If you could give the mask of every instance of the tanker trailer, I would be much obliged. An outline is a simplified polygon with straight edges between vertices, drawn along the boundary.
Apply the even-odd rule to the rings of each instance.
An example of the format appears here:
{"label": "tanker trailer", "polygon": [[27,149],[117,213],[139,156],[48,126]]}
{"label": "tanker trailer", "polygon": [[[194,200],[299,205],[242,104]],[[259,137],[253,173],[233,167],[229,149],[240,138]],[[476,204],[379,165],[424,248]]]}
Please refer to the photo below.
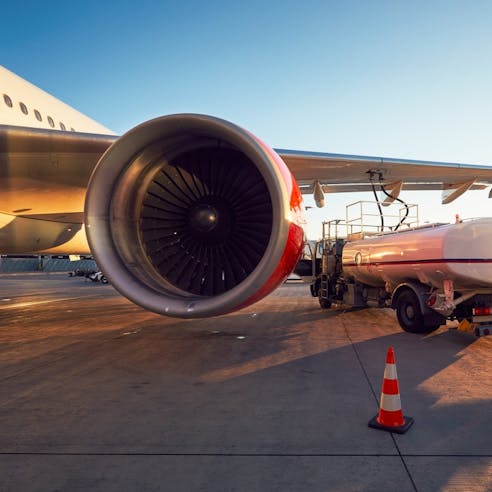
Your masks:
{"label": "tanker trailer", "polygon": [[479,218],[448,224],[434,224],[371,235],[361,233],[324,242],[321,272],[313,281],[314,290],[318,296],[322,308],[329,308],[333,302],[358,307],[376,304],[381,307],[389,306],[395,309],[399,323],[404,330],[413,333],[428,333],[436,329],[448,319],[465,320],[478,326],[485,323],[492,324],[492,218]]}

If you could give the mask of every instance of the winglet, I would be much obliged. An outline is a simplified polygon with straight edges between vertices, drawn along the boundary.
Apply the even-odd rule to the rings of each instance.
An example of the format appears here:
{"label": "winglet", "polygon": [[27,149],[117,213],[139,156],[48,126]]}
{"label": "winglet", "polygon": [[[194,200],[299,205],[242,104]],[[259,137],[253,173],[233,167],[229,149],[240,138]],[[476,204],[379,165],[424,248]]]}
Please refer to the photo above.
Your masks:
{"label": "winglet", "polygon": [[449,186],[449,188],[442,190],[442,204],[448,204],[450,203],[459,197],[469,189],[471,188],[475,181],[476,180],[472,180],[464,183],[453,184]]}

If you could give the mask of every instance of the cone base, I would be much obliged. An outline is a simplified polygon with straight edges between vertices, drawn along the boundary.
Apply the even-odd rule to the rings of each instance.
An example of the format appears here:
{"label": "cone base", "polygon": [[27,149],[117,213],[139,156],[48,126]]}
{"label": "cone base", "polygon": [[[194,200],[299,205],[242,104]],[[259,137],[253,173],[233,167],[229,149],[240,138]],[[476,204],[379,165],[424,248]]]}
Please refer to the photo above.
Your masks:
{"label": "cone base", "polygon": [[404,434],[411,427],[415,420],[411,417],[404,417],[405,423],[401,426],[388,426],[380,424],[377,419],[379,415],[377,415],[369,421],[368,426],[376,429],[383,430],[400,434]]}

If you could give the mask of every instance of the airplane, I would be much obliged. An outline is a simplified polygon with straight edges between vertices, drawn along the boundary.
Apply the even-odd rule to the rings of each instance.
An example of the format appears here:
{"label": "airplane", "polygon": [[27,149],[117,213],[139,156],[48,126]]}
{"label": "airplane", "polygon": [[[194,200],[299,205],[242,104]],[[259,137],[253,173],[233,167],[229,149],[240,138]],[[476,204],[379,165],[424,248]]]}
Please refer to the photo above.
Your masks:
{"label": "airplane", "polygon": [[317,206],[323,206],[326,193],[370,190],[376,183],[390,191],[388,201],[396,198],[402,189],[442,189],[442,203],[448,203],[469,190],[486,188],[492,186],[492,167],[471,165],[299,151],[271,148],[255,135],[235,124],[209,115],[193,114],[172,114],[146,121],[120,136],[0,65],[0,254],[92,254],[98,265],[118,291],[136,304],[160,314],[184,318],[208,317],[235,311],[258,301],[279,286],[294,269],[304,247],[304,210],[302,194],[312,193]]}

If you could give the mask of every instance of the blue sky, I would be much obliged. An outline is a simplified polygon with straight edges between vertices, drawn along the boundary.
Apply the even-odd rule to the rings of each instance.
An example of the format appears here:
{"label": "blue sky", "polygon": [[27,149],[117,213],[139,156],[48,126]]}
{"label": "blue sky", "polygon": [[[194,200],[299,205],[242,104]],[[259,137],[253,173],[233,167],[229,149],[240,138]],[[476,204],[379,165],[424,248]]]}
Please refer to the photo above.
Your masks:
{"label": "blue sky", "polygon": [[[484,0],[382,1],[206,1],[69,1],[11,1],[2,6],[2,28],[0,32],[0,63],[120,134],[142,121],[158,115],[179,112],[203,112],[226,118],[248,128],[274,147],[431,160],[492,164],[492,2]],[[451,220],[456,212],[463,216],[492,215],[492,202],[483,191],[466,194],[451,205],[440,207],[440,192],[407,193],[403,197],[420,205],[421,220]],[[324,211],[309,210],[309,237],[319,236],[321,220],[343,216],[345,204],[369,195],[340,195],[328,198]]]}

